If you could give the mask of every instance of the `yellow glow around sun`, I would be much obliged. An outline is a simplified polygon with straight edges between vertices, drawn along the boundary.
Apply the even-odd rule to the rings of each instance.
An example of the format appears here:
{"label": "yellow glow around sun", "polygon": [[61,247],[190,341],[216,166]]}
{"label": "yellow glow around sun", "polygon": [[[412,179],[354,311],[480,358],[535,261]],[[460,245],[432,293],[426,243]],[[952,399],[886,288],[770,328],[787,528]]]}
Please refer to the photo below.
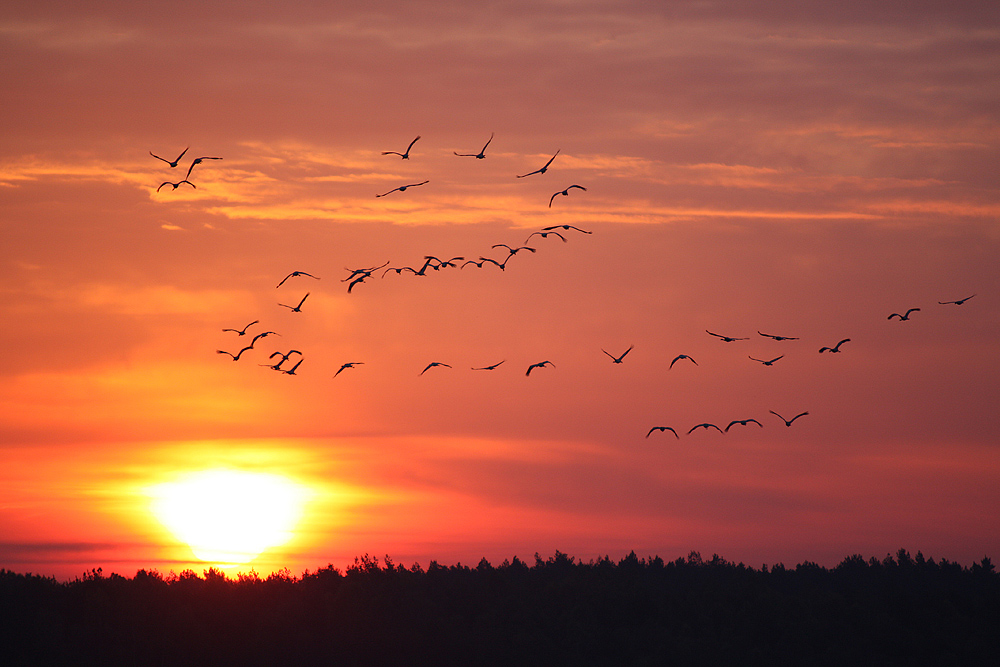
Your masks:
{"label": "yellow glow around sun", "polygon": [[286,543],[293,535],[292,531],[301,516],[304,503],[309,493],[307,488],[287,478],[278,475],[226,469],[213,469],[186,474],[175,481],[161,484],[149,489],[153,513],[165,527],[179,539],[189,545],[196,557],[202,561],[233,565],[248,563],[266,550]]}

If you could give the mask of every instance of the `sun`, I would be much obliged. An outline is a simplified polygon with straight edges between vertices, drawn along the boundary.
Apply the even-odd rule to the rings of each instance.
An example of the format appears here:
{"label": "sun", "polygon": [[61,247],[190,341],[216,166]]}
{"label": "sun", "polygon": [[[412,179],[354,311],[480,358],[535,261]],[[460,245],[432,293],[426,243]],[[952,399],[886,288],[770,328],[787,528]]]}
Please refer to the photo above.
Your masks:
{"label": "sun", "polygon": [[266,550],[284,544],[290,540],[308,494],[308,488],[288,478],[279,475],[227,469],[211,469],[184,474],[175,481],[159,484],[149,489],[152,513],[174,535],[189,546],[196,557],[203,561],[229,565],[246,564]]}

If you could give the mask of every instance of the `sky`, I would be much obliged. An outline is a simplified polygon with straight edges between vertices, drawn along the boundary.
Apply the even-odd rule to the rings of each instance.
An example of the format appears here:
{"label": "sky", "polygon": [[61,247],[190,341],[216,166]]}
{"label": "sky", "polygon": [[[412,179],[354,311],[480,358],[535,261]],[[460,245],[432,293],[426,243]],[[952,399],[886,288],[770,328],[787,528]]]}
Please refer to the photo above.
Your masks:
{"label": "sky", "polygon": [[[1000,12],[987,1],[828,2],[332,2],[243,3],[14,2],[0,10],[0,241],[0,567],[67,579],[98,567],[123,574],[209,567],[152,510],[153,491],[199,471],[225,469],[291,479],[306,499],[288,539],[243,565],[261,572],[347,566],[366,553],[404,564],[500,562],[562,552],[578,558],[713,555],[750,565],[811,561],[832,567],[851,554],[880,557],[902,549],[966,563],[1000,555],[1000,329]],[[236,500],[229,514],[259,520],[259,505]],[[415,277],[426,256],[459,261]],[[382,267],[347,291],[353,270]],[[269,354],[299,350],[274,371]],[[264,331],[273,331],[234,361],[233,355]],[[530,234],[559,224],[561,237]],[[818,352],[846,338],[839,354]]]}

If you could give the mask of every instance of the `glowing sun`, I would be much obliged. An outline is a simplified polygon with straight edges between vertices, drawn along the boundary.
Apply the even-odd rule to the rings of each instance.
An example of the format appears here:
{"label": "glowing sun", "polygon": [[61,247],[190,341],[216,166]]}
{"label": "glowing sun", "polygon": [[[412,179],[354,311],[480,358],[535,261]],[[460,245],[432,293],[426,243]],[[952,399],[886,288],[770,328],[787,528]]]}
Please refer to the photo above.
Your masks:
{"label": "glowing sun", "polygon": [[153,513],[165,527],[179,539],[188,545],[199,560],[224,564],[245,564],[267,549],[284,544],[293,536],[292,531],[301,515],[309,489],[280,475],[224,469],[214,469],[186,474],[175,481],[157,485],[149,489]]}

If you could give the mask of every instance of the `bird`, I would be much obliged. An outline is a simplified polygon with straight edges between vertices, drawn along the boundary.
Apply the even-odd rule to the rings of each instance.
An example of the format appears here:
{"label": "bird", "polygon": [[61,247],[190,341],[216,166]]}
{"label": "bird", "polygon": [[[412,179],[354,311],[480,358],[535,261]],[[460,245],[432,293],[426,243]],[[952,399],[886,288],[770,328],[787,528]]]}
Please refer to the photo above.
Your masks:
{"label": "bird", "polygon": [[706,333],[719,338],[725,342],[732,342],[740,340],[748,340],[748,338],[743,338],[731,337],[722,335],[706,330]]}
{"label": "bird", "polygon": [[196,189],[195,185],[186,179],[176,182],[164,181],[157,189],[158,193],[164,186],[168,185],[172,185],[172,190],[176,190],[180,185],[186,183],[190,185]]}
{"label": "bird", "polygon": [[269,359],[272,359],[276,356],[281,356],[281,359],[276,363],[272,365],[270,364],[259,364],[262,366],[268,366],[274,370],[283,370],[279,367],[293,354],[303,355],[300,351],[293,349],[287,353],[283,353],[279,351],[276,351],[269,356]]}
{"label": "bird", "polygon": [[475,154],[460,154],[454,151],[453,151],[456,156],[465,156],[474,157],[478,159],[485,159],[485,151],[488,146],[491,142],[494,136],[492,132],[490,138],[483,147],[479,153]]}
{"label": "bird", "polygon": [[566,230],[572,229],[585,234],[592,234],[592,231],[587,231],[575,226],[567,224],[562,224],[543,228],[543,231],[551,231],[559,229]]}
{"label": "bird", "polygon": [[400,156],[403,160],[409,159],[409,154],[410,150],[413,146],[421,137],[419,134],[416,138],[411,141],[404,154],[397,151],[383,151],[381,155],[395,154]]}
{"label": "bird", "polygon": [[474,370],[484,370],[491,371],[495,369],[505,361],[505,360],[502,361],[485,367],[473,368],[471,369]]}
{"label": "bird", "polygon": [[297,305],[293,307],[288,305],[279,303],[278,305],[288,308],[293,312],[301,312],[301,307],[306,299],[311,293],[307,293]]}
{"label": "bird", "polygon": [[526,244],[533,236],[537,235],[544,239],[550,235],[554,235],[561,239],[564,243],[567,242],[566,238],[558,232],[554,231],[536,231],[529,235],[525,242]]}
{"label": "bird", "polygon": [[724,429],[726,433],[733,425],[739,424],[745,426],[751,422],[756,424],[760,427],[764,427],[758,420],[752,419],[739,420],[735,420],[729,423],[729,425]]}
{"label": "bird", "polygon": [[150,155],[156,158],[165,162],[172,168],[177,167],[180,159],[182,158],[189,148],[189,147],[184,149],[180,155],[176,159],[172,161],[159,156],[154,154],[150,151]]}
{"label": "bird", "polygon": [[238,361],[243,353],[254,348],[252,344],[241,349],[238,353],[234,354],[226,351],[221,350],[217,350],[217,354],[226,354],[232,357],[233,361]]}
{"label": "bird", "polygon": [[627,350],[620,355],[621,356],[616,357],[602,348],[602,352],[603,352],[611,358],[614,364],[619,364],[623,363],[624,357],[633,349],[634,345],[631,345]]}
{"label": "bird", "polygon": [[963,305],[967,301],[977,295],[975,294],[968,296],[962,299],[951,301],[942,302],[938,302],[939,304],[946,305],[952,304],[957,305]]}
{"label": "bird", "polygon": [[246,335],[246,329],[255,324],[260,322],[256,320],[246,325],[242,330],[230,328],[225,328],[221,331],[226,332],[236,332],[240,336]]}
{"label": "bird", "polygon": [[777,341],[793,340],[797,340],[800,338],[768,334],[758,331],[759,335],[773,339]]}
{"label": "bird", "polygon": [[721,433],[723,433],[722,429],[715,425],[710,423],[702,423],[696,425],[689,430],[688,434],[692,433],[695,430],[699,428],[705,428],[706,430],[709,428],[714,428]]}
{"label": "bird", "polygon": [[407,188],[412,187],[419,186],[425,184],[429,182],[429,180],[425,180],[425,181],[418,183],[409,184],[397,187],[387,192],[380,194],[376,194],[376,197],[382,197],[397,191],[404,192]]}
{"label": "bird", "polygon": [[757,361],[761,363],[766,366],[771,366],[778,360],[784,356],[784,355],[775,358],[770,360],[766,360],[758,359],[748,355],[751,360]]}
{"label": "bird", "polygon": [[293,271],[280,281],[276,287],[276,288],[280,288],[281,285],[290,278],[300,276],[305,276],[319,280],[319,278],[306,272],[302,271]]}
{"label": "bird", "polygon": [[560,195],[569,196],[569,190],[573,188],[577,188],[585,191],[588,189],[579,185],[574,184],[561,191],[555,193],[550,197],[549,208],[551,208],[553,201],[555,197]]}
{"label": "bird", "polygon": [[389,267],[383,272],[382,277],[384,278],[387,273],[395,271],[397,275],[400,275],[404,270],[409,271],[415,274],[418,272],[411,267],[404,266],[402,267]]}
{"label": "bird", "polygon": [[846,342],[850,342],[851,339],[847,338],[849,339],[844,339],[839,342],[833,347],[821,347],[819,351],[821,353],[828,351],[832,353],[838,353],[841,351],[840,348],[841,345]]}
{"label": "bird", "polygon": [[502,263],[494,259],[480,256],[478,261],[476,260],[469,260],[464,263],[461,268],[469,264],[474,264],[481,269],[485,263],[490,263],[498,266],[501,270],[505,270],[506,260]]}
{"label": "bird", "polygon": [[526,372],[526,376],[530,375],[531,371],[537,368],[545,367],[546,365],[550,365],[554,367],[554,364],[550,361],[546,360],[538,363],[532,364],[529,366]]}
{"label": "bird", "polygon": [[676,431],[676,430],[671,427],[667,426],[654,426],[647,432],[646,439],[655,431],[664,432],[670,430],[679,440],[679,436]]}
{"label": "bird", "polygon": [[443,260],[434,256],[425,256],[424,259],[428,262],[437,262],[432,268],[439,269],[458,266],[457,262],[466,259],[462,256],[456,256],[446,260]]}
{"label": "bird", "polygon": [[191,172],[196,165],[201,164],[205,160],[220,160],[224,158],[218,157],[203,156],[194,159],[187,172],[185,178],[189,177]]}
{"label": "bird", "polygon": [[561,149],[558,149],[554,155],[550,158],[546,164],[539,169],[536,170],[523,175],[518,175],[517,178],[521,178],[536,174],[544,174],[557,155],[558,155]]}
{"label": "bird", "polygon": [[333,377],[335,377],[340,374],[344,370],[349,368],[353,368],[357,365],[363,365],[364,362],[348,362],[343,364],[342,364]]}
{"label": "bird", "polygon": [[371,272],[367,272],[362,274],[350,282],[347,289],[348,294],[352,292],[354,286],[362,282],[372,276]]}
{"label": "bird", "polygon": [[299,366],[302,363],[303,359],[299,359],[297,363],[290,369],[284,370],[286,369],[279,369],[283,373],[291,375],[296,375],[296,371]]}
{"label": "bird", "polygon": [[523,250],[527,250],[532,253],[536,253],[536,249],[528,246],[511,247],[506,244],[496,244],[491,247],[496,248],[503,247],[507,249],[509,253],[508,257],[504,260],[503,264],[505,265],[507,260],[508,260],[519,252]]}
{"label": "bird", "polygon": [[910,314],[917,311],[922,310],[919,308],[909,308],[904,314],[894,313],[890,314],[887,319],[890,320],[894,317],[898,317],[901,321],[905,321],[910,319]]}
{"label": "bird", "polygon": [[269,335],[281,335],[276,332],[272,331],[268,331],[255,335],[251,342],[251,345],[254,345],[258,339],[267,337]]}
{"label": "bird", "polygon": [[387,266],[390,262],[388,261],[382,265],[373,267],[356,269],[344,268],[351,273],[347,278],[341,280],[341,282],[347,282],[352,280],[359,275],[366,273],[370,273]]}
{"label": "bird", "polygon": [[684,359],[689,360],[696,365],[698,365],[696,361],[691,357],[685,354],[680,354],[672,360],[671,364],[668,368],[668,370],[678,361]]}
{"label": "bird", "polygon": [[772,410],[768,410],[773,414],[779,417],[783,421],[785,422],[786,427],[790,427],[794,421],[800,417],[810,414],[807,412],[803,412],[797,415],[790,420],[785,419],[784,417],[777,413]]}
{"label": "bird", "polygon": [[432,362],[427,365],[419,375],[423,375],[425,372],[431,368],[440,366],[449,368],[453,368],[449,365],[441,362]]}

